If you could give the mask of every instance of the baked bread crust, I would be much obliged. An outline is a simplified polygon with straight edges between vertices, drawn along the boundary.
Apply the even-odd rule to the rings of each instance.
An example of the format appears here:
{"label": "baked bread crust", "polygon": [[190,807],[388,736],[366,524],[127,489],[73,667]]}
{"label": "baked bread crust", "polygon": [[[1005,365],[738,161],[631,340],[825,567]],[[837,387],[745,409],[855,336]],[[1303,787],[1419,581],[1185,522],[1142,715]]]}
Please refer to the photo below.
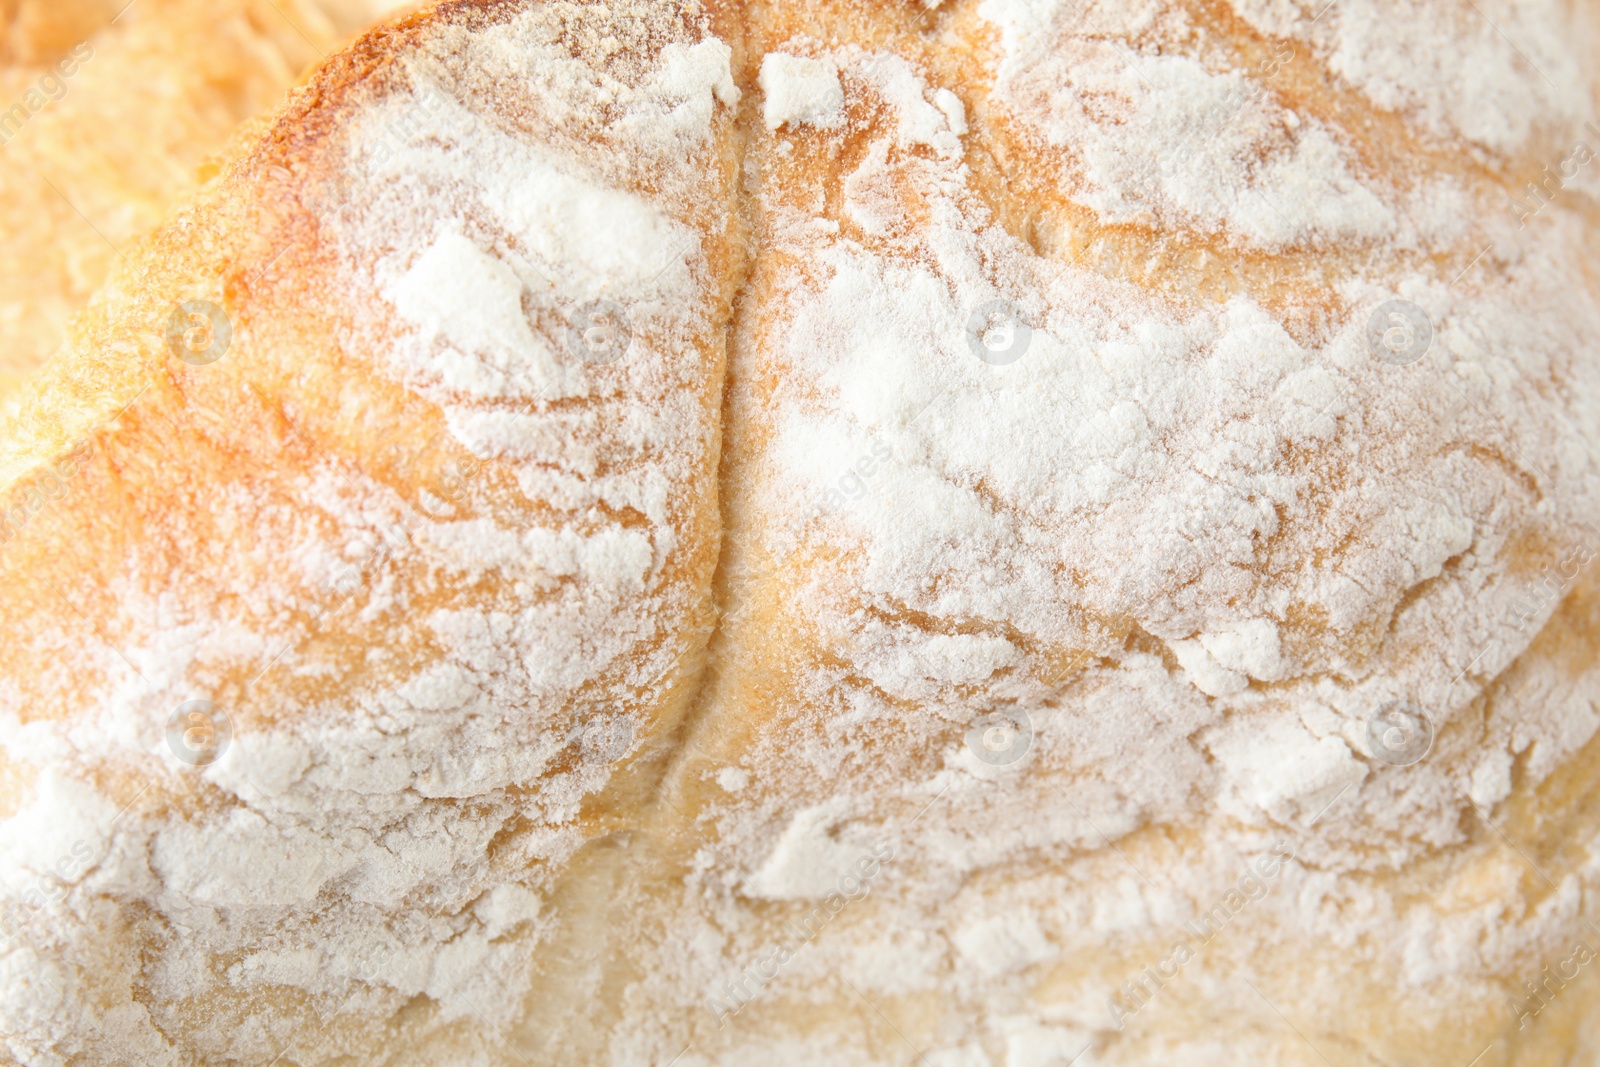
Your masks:
{"label": "baked bread crust", "polygon": [[[0,556],[7,772],[4,850],[34,871],[39,820],[101,809],[117,828],[22,943],[1,998],[13,1055],[103,1056],[102,1036],[171,1061],[395,1062],[1120,1064],[1307,1063],[1560,1064],[1595,1053],[1593,877],[1600,382],[1584,344],[1600,327],[1590,240],[1598,216],[1578,142],[1595,94],[1579,59],[1597,38],[1588,9],[1531,12],[1512,46],[1499,9],[1140,5],[1108,11],[990,1],[935,5],[450,4],[379,30],[331,61],[196,206],[165,227],[79,324],[73,357],[37,383],[0,464],[15,501],[48,457],[87,456]],[[233,747],[200,773],[158,774],[164,717],[195,694],[228,707]],[[324,612],[309,564],[354,533],[414,515],[403,542],[363,554],[353,603]],[[236,347],[191,369],[156,331],[179,298],[224,306]],[[595,351],[563,334],[601,296],[627,305],[635,346],[615,363],[557,359]],[[1495,93],[1464,100],[1435,56],[1474,55]],[[299,884],[226,877],[280,849]],[[653,546],[639,585],[627,585],[630,536]],[[1521,185],[1548,160],[1561,181],[1531,201]],[[142,704],[129,695],[132,669],[165,688]],[[1385,19],[1428,49],[1395,56]],[[57,1000],[29,976],[60,968]],[[259,669],[289,639],[291,669]],[[362,493],[312,477],[325,462]]]}
{"label": "baked bread crust", "polygon": [[313,63],[337,48],[343,38],[377,19],[379,0],[142,0],[136,5],[110,0],[14,0],[0,7],[0,306],[0,401],[5,401],[27,373],[58,353],[70,318],[104,282],[124,249],[188,200],[214,170],[240,123],[272,110]]}
{"label": "baked bread crust", "polygon": [[[457,1052],[485,1040],[480,1004],[500,1001],[488,1025],[511,1025],[502,989],[528,985],[545,897],[570,856],[642,803],[641,781],[680,714],[710,619],[721,364],[735,244],[724,207],[734,174],[725,45],[690,52],[708,15],[658,5],[574,8],[455,4],[380,28],[330,60],[196,202],[147,239],[74,327],[71,352],[35,377],[4,438],[12,523],[3,552],[6,851],[18,864],[7,927],[4,1034],[17,1060],[59,1056],[94,1062],[315,1062],[365,1052],[385,1024],[397,1056],[429,1036]],[[569,341],[567,323],[598,298],[632,308],[626,359]],[[546,107],[586,88],[596,93],[641,87],[602,122],[575,124]],[[581,245],[608,213],[645,231],[627,233],[648,271],[614,248]],[[609,146],[623,124],[667,121],[674,106],[688,111],[626,157]],[[232,749],[187,749],[195,700]],[[645,81],[662,50],[675,48],[682,76],[663,87]],[[557,195],[583,218],[550,218],[528,193]],[[39,878],[70,877],[72,891],[38,896]],[[506,68],[544,61],[520,81]],[[468,291],[471,317],[447,302]]]}

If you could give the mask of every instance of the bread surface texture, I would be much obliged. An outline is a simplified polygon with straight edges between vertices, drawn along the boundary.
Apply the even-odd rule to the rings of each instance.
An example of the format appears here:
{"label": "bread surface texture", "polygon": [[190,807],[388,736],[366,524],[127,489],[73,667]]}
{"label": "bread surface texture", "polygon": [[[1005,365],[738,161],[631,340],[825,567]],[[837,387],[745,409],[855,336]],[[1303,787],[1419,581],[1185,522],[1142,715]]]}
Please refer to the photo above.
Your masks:
{"label": "bread surface texture", "polygon": [[1552,1067],[1600,1057],[1597,775],[1600,765],[1600,388],[1592,5],[873,2],[774,3],[451,2],[384,24],[335,54],[162,226],[130,248],[0,429],[0,1040],[22,1064],[932,1064],[938,1067],[1392,1064]]}
{"label": "bread surface texture", "polygon": [[238,126],[279,106],[286,92],[313,64],[337,49],[341,40],[401,4],[380,0],[23,0],[0,4],[0,402],[7,400],[27,374],[59,352],[69,319],[104,282],[130,246],[191,196],[228,151]]}

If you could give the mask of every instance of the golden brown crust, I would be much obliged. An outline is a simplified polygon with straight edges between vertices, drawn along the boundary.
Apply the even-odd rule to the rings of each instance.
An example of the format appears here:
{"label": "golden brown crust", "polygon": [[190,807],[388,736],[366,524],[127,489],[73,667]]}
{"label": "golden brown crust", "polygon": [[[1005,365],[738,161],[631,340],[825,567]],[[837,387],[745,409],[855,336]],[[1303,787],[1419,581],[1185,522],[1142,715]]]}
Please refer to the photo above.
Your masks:
{"label": "golden brown crust", "polygon": [[[79,323],[73,357],[41,376],[0,457],[11,504],[84,445],[0,555],[0,674],[8,751],[0,782],[5,848],[33,864],[42,846],[19,831],[63,810],[128,814],[106,853],[146,863],[146,882],[100,859],[29,949],[72,972],[72,1003],[134,1008],[122,1054],[287,1062],[886,1063],[1045,1065],[1316,1061],[1550,1064],[1597,1041],[1576,985],[1526,1026],[1500,1002],[1589,933],[1595,712],[1596,381],[1581,340],[1600,324],[1581,182],[1518,224],[1496,202],[1552,145],[1565,113],[1535,86],[1528,132],[1480,126],[1361,38],[1363,11],[1285,16],[1255,4],[842,3],[729,6],[459,2],[380,28],[328,62],[191,207],[154,235]],[[155,773],[179,689],[228,707],[234,755],[201,773]],[[629,303],[635,349],[622,361],[577,367],[565,328],[596,293]],[[217,303],[234,333],[225,359],[189,367],[164,334],[177,299]],[[1367,316],[1396,299],[1424,319],[1432,342],[1413,353],[1370,337]],[[1399,699],[1424,710],[1437,734],[1414,761],[1375,717]],[[1215,159],[1179,136],[1198,99],[1235,110]],[[13,1054],[85,1047],[46,1005]],[[1534,55],[1560,78],[1548,41],[1593,27],[1544,14]],[[1481,57],[1519,93],[1538,80],[1498,43]],[[1487,40],[1430,7],[1432,40]],[[1187,171],[1132,165],[1165,149],[1204,158]],[[340,553],[357,575],[349,593],[329,580]],[[495,346],[525,328],[513,361]]]}
{"label": "golden brown crust", "polygon": [[236,125],[279,104],[283,94],[318,58],[336,49],[341,38],[376,16],[364,0],[227,0],[142,0],[136,5],[98,0],[17,0],[0,13],[0,130],[5,165],[0,168],[0,290],[0,398],[60,348],[68,319],[104,281],[129,246],[193,194],[212,159],[225,154]]}
{"label": "golden brown crust", "polygon": [[[82,1002],[109,1005],[135,994],[153,1013],[100,1048],[79,1027],[39,1020],[10,1038],[14,1056],[54,1046],[75,1055],[178,1055],[266,1062],[282,1051],[303,1062],[370,1042],[369,1028],[425,988],[449,999],[451,984],[525,982],[540,922],[483,900],[538,901],[578,847],[635,819],[700,662],[718,534],[715,488],[722,338],[740,250],[721,205],[735,173],[728,121],[710,83],[687,87],[707,124],[630,162],[671,198],[617,168],[599,185],[555,138],[518,126],[537,102],[465,65],[443,89],[506,128],[501,150],[559,162],[546,180],[583,208],[588,197],[657,220],[665,263],[606,292],[640,301],[625,359],[587,363],[564,327],[582,297],[527,290],[528,367],[557,354],[550,392],[480,405],[452,386],[426,394],[389,353],[427,340],[404,319],[428,295],[402,296],[439,219],[494,233],[494,176],[466,173],[459,203],[440,193],[399,226],[361,209],[390,179],[349,177],[394,150],[369,120],[397,101],[431,115],[449,112],[401,62],[423,58],[450,73],[450,33],[493,44],[495,31],[572,41],[574,74],[644,83],[664,46],[686,49],[701,37],[693,11],[638,4],[641,31],[612,56],[576,34],[608,13],[570,4],[552,27],[532,4],[456,3],[380,28],[328,63],[189,207],[148,237],[75,326],[71,353],[39,373],[6,433],[9,525],[0,564],[9,592],[0,611],[8,728],[36,737],[110,716],[133,731],[120,746],[87,745],[54,761],[25,744],[8,744],[0,805],[8,816],[39,801],[40,777],[64,772],[118,810],[119,845],[205,898],[204,854],[263,847],[287,833],[299,882],[266,892],[278,902],[227,918],[208,935],[217,958],[288,937],[310,951],[367,956],[320,964],[318,982],[345,982],[387,953],[412,953],[411,992],[391,991],[371,1019],[312,1026],[342,992],[268,980],[138,994],[140,957],[175,960],[178,913],[110,904],[136,888],[96,889],[66,921],[73,937],[106,945],[98,960],[75,948],[59,958]],[[344,888],[352,847],[436,838],[436,828],[486,850],[433,872],[426,862],[387,889],[470,927],[477,915],[495,967],[429,977],[442,933],[403,923],[398,947],[369,891]],[[187,772],[162,734],[167,717],[197,698],[222,708],[234,734],[232,758]],[[516,418],[569,438],[574,455],[553,461],[474,435],[471,423]],[[452,1018],[483,995],[464,991],[456,1006],[411,1010],[392,1024],[404,1032],[481,1044],[486,1035]],[[471,269],[511,261],[436,243]],[[350,937],[336,949],[315,932],[336,913]],[[45,948],[7,923],[7,948]],[[123,877],[102,856],[90,879]],[[353,749],[338,751],[352,729],[373,731]],[[255,836],[234,837],[241,820],[264,820]],[[319,883],[321,904],[290,903]]]}

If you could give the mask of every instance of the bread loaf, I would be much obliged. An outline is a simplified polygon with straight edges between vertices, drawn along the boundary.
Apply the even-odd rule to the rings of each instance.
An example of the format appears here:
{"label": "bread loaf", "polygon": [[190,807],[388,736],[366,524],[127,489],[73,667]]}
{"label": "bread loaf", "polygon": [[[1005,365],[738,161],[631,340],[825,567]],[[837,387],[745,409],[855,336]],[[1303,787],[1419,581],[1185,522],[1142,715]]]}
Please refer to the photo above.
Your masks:
{"label": "bread loaf", "polygon": [[374,31],[331,59],[198,198],[142,243],[75,324],[67,353],[29,383],[2,435],[0,855],[5,856],[0,1031],[18,1063],[1160,1065],[1572,1065],[1596,1057],[1596,694],[1600,374],[1587,347],[1597,331],[1591,6],[1012,3],[491,2],[445,4]]}

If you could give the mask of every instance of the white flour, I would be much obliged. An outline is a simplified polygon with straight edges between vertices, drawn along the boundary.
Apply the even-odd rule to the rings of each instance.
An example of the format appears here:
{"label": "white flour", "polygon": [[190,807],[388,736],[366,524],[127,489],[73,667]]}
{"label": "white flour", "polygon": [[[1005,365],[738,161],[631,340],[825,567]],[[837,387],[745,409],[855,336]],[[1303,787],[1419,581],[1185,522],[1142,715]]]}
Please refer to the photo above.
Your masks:
{"label": "white flour", "polygon": [[[1600,863],[1600,841],[1570,840],[1575,870],[1526,892],[1518,860],[1466,832],[1472,816],[1553,773],[1600,729],[1592,665],[1553,667],[1560,596],[1528,598],[1523,545],[1577,546],[1600,505],[1600,398],[1587,352],[1600,312],[1580,282],[1592,257],[1565,195],[1519,230],[1492,181],[1451,166],[1399,181],[1329,114],[1288,104],[1292,61],[1323,62],[1375,107],[1400,109],[1438,142],[1504,155],[1579,117],[1588,86],[1558,14],[1512,19],[1528,59],[1466,16],[1443,25],[1432,7],[1382,19],[1353,1],[1322,16],[1280,1],[1236,5],[1303,53],[1243,67],[1176,7],[983,0],[976,10],[997,41],[992,94],[949,84],[888,53],[794,41],[761,57],[751,171],[771,297],[730,355],[744,389],[727,410],[760,426],[759,453],[731,459],[759,543],[789,586],[774,611],[725,635],[783,661],[764,681],[774,721],[709,697],[694,743],[733,745],[717,729],[750,718],[749,747],[711,769],[694,869],[657,887],[663,942],[634,941],[635,901],[611,901],[627,966],[575,962],[571,987],[619,997],[621,1020],[557,1019],[618,1062],[868,1062],[866,1045],[808,1046],[762,1006],[789,997],[805,1019],[838,976],[869,1000],[907,997],[946,1027],[929,1064],[1060,1067],[1095,1041],[1100,1063],[1272,1062],[1271,1037],[1169,1039],[1154,1006],[1122,1033],[1105,1014],[1106,984],[1130,972],[1097,954],[1155,944],[1233,886],[1242,862],[1293,836],[1279,882],[1179,979],[1215,993],[1238,961],[1306,938],[1369,955],[1374,974],[1400,976],[1410,1008],[1443,1018],[1528,959],[1553,955]],[[149,644],[122,650],[141,672],[62,726],[0,715],[8,756],[54,767],[0,832],[0,893],[49,918],[0,955],[0,1027],[18,1058],[78,1054],[73,1006],[88,1003],[129,1062],[178,1063],[149,1013],[214,991],[213,955],[240,996],[280,986],[386,1018],[421,996],[446,1020],[515,1024],[553,918],[543,897],[587,836],[576,815],[613,772],[585,726],[643,732],[694,604],[663,577],[688,534],[683,491],[715,444],[695,392],[713,280],[697,231],[676,210],[708,187],[692,158],[740,99],[722,41],[670,45],[626,82],[571,58],[549,4],[477,35],[450,30],[410,66],[415,92],[370,108],[344,154],[356,190],[328,225],[349,274],[393,311],[346,347],[379,353],[372,374],[439,405],[452,441],[511,476],[466,517],[448,500],[420,512],[378,480],[324,461],[301,488],[314,516],[218,503],[292,548],[293,582],[318,589],[361,560],[360,617],[383,631],[361,699],[285,709],[277,728],[238,733],[231,756],[204,772],[230,804],[187,821],[123,817],[84,772],[160,754],[169,692],[215,662],[261,662],[308,634],[267,630],[246,618],[128,592],[124,611]],[[1182,238],[1239,271],[1214,299],[1184,300],[1032,247],[1001,225],[969,156],[982,123],[1013,124],[1062,198],[1135,244]],[[839,874],[891,841],[895,860],[705,1048],[702,997],[764,953],[780,917],[838,895]],[[1400,697],[1427,708],[1439,743],[1413,767],[1385,766],[1367,729],[1373,710]],[[578,308],[599,300],[626,307],[633,354],[599,371],[559,343]],[[1407,367],[1377,359],[1365,336],[1369,309],[1396,297],[1421,307],[1434,332],[1427,356]],[[785,161],[804,138],[864,141],[828,201],[794,200]],[[1312,290],[1333,309],[1318,326],[1292,322],[1244,269],[1270,252],[1267,272],[1323,256]],[[147,972],[117,955],[119,901],[138,900],[182,941]],[[965,738],[975,713],[1027,711],[1029,748],[1013,765],[984,760]],[[195,1038],[210,1054],[270,1062],[289,1037],[220,1020]],[[1014,361],[980,359],[993,306],[1013,314]],[[416,567],[501,597],[436,596],[406,577]],[[1484,74],[1471,88],[1431,63],[1461,42]],[[1347,974],[1307,975],[1303,1003],[1340,1006]],[[382,649],[427,645],[424,668],[399,673]],[[1420,890],[1398,873],[1426,867],[1438,881]]]}
{"label": "white flour", "polygon": [[760,86],[763,96],[763,117],[768,128],[774,130],[785,124],[804,124],[827,128],[838,126],[842,120],[843,90],[832,62],[813,60],[781,53],[771,53],[763,57],[760,76]]}
{"label": "white flour", "polygon": [[[272,628],[273,603],[247,603],[244,615],[176,590],[163,604],[129,593],[123,610],[131,632],[152,635],[152,646],[122,648],[148,686],[101,645],[86,653],[126,682],[64,726],[0,715],[0,738],[10,758],[52,765],[15,816],[0,823],[4,893],[13,906],[0,956],[0,1030],[18,1058],[56,1064],[49,1049],[148,1064],[188,1062],[164,1038],[188,1000],[219,982],[243,997],[275,988],[301,989],[333,1024],[346,997],[385,1015],[426,996],[440,1019],[514,1023],[527,988],[549,875],[586,837],[576,819],[582,799],[601,790],[677,667],[676,636],[693,601],[663,576],[684,538],[676,525],[712,440],[694,391],[704,376],[694,338],[707,329],[707,286],[697,232],[670,215],[704,194],[702,178],[681,161],[708,140],[714,116],[737,102],[726,44],[670,45],[634,85],[603,77],[559,43],[550,11],[533,10],[470,37],[452,30],[411,61],[413,87],[362,113],[344,151],[350,178],[327,221],[356,291],[382,295],[395,318],[345,346],[379,355],[373,371],[440,405],[453,438],[548,508],[493,505],[485,465],[453,501],[436,497],[421,511],[353,464],[324,459],[312,468],[297,511],[264,509],[246,493],[219,504],[287,553],[276,606],[290,614],[321,600],[322,624]],[[120,812],[78,776],[99,764],[171,775],[162,722],[196,678],[233,664],[263,667],[324,633],[377,626],[394,645],[432,646],[407,673],[374,654],[365,685],[342,701],[277,709],[279,726],[238,731],[230,753],[202,773],[229,806],[166,823]],[[214,1021],[189,1035],[201,1055],[260,1063],[317,1054],[320,1025],[276,1033],[213,1002]],[[503,119],[530,104],[552,118],[604,98],[614,118],[605,131],[628,155],[551,148]],[[561,344],[575,309],[602,298],[626,309],[630,350],[614,367],[590,367]],[[150,971],[117,954],[119,904],[139,899],[176,941]],[[655,198],[624,191],[630,167],[657,169]],[[305,676],[332,666],[290,653],[277,669]],[[457,585],[443,599],[414,580],[418,566]],[[496,602],[467,592],[486,580],[506,592]],[[74,948],[48,949],[48,930],[69,931]],[[100,1034],[78,1025],[75,1004],[96,1013]]]}
{"label": "white flour", "polygon": [[[826,654],[793,671],[794,725],[774,727],[738,764],[783,803],[756,809],[742,794],[713,805],[722,841],[676,912],[675,947],[650,957],[662,976],[640,981],[666,1004],[684,983],[711,992],[730,974],[724,958],[684,960],[676,943],[727,942],[736,961],[779,935],[741,900],[823,902],[835,871],[881,834],[907,841],[901,879],[850,910],[763,995],[775,1001],[765,1031],[745,1008],[738,1031],[682,1063],[807,1060],[783,1040],[784,1017],[842,974],[875,1005],[919,994],[940,1005],[950,1032],[982,1032],[1005,1049],[1005,1065],[1063,1065],[1093,1043],[1100,1063],[1212,1062],[1204,1041],[1113,1045],[1105,980],[1088,961],[1116,945],[1139,945],[1194,915],[1277,830],[1292,830],[1300,852],[1286,879],[1221,950],[1236,965],[1307,937],[1373,945],[1374,974],[1398,973],[1416,1011],[1494,1010],[1482,983],[1555,945],[1573,925],[1579,884],[1569,875],[1547,896],[1508,890],[1500,909],[1414,904],[1408,884],[1378,879],[1396,866],[1461,855],[1461,878],[1519,879],[1523,860],[1467,838],[1471,801],[1490,811],[1510,793],[1513,760],[1548,769],[1573,756],[1600,728],[1592,675],[1540,681],[1549,645],[1529,653],[1555,602],[1537,598],[1538,625],[1519,625],[1515,552],[1524,536],[1575,547],[1597,505],[1599,402],[1582,354],[1600,310],[1570,287],[1587,255],[1573,229],[1519,239],[1493,185],[1466,187],[1451,176],[1414,189],[1366,171],[1332,129],[1192,57],[1057,36],[1086,9],[986,2],[1006,44],[988,109],[1037,133],[1083,168],[1069,194],[1102,221],[1293,249],[1367,240],[1449,256],[1447,269],[1420,269],[1403,253],[1339,259],[1339,315],[1321,338],[1301,339],[1247,290],[1207,305],[1178,302],[1035,253],[993,224],[962,161],[963,114],[900,60],[834,48],[848,108],[889,105],[854,171],[840,175],[841,214],[824,226],[786,195],[782,146],[764,194],[779,270],[761,346],[735,352],[747,381],[776,382],[774,395],[732,409],[772,430],[751,491],[787,613],[756,649],[812,632]],[[1443,740],[1427,761],[1396,771],[1374,758],[1367,720],[1397,695],[1423,702]],[[1436,331],[1425,361],[1400,368],[1375,358],[1364,333],[1369,309],[1396,295],[1423,306]],[[1009,774],[974,759],[959,728],[981,709],[1016,704],[1032,711],[1033,749]],[[1008,300],[1032,330],[1025,354],[1004,366],[980,362],[967,338],[975,307]],[[875,441],[886,446],[868,487],[832,508],[816,505]],[[1195,144],[1190,118],[1229,93],[1238,106],[1220,139]],[[928,1063],[1000,1063],[976,1044],[925,1048]],[[1337,974],[1300,989],[1306,1009],[1343,1003]],[[1493,242],[1500,272],[1464,273],[1481,245]],[[1059,648],[1092,653],[1062,684]],[[917,755],[942,742],[942,770]]]}

